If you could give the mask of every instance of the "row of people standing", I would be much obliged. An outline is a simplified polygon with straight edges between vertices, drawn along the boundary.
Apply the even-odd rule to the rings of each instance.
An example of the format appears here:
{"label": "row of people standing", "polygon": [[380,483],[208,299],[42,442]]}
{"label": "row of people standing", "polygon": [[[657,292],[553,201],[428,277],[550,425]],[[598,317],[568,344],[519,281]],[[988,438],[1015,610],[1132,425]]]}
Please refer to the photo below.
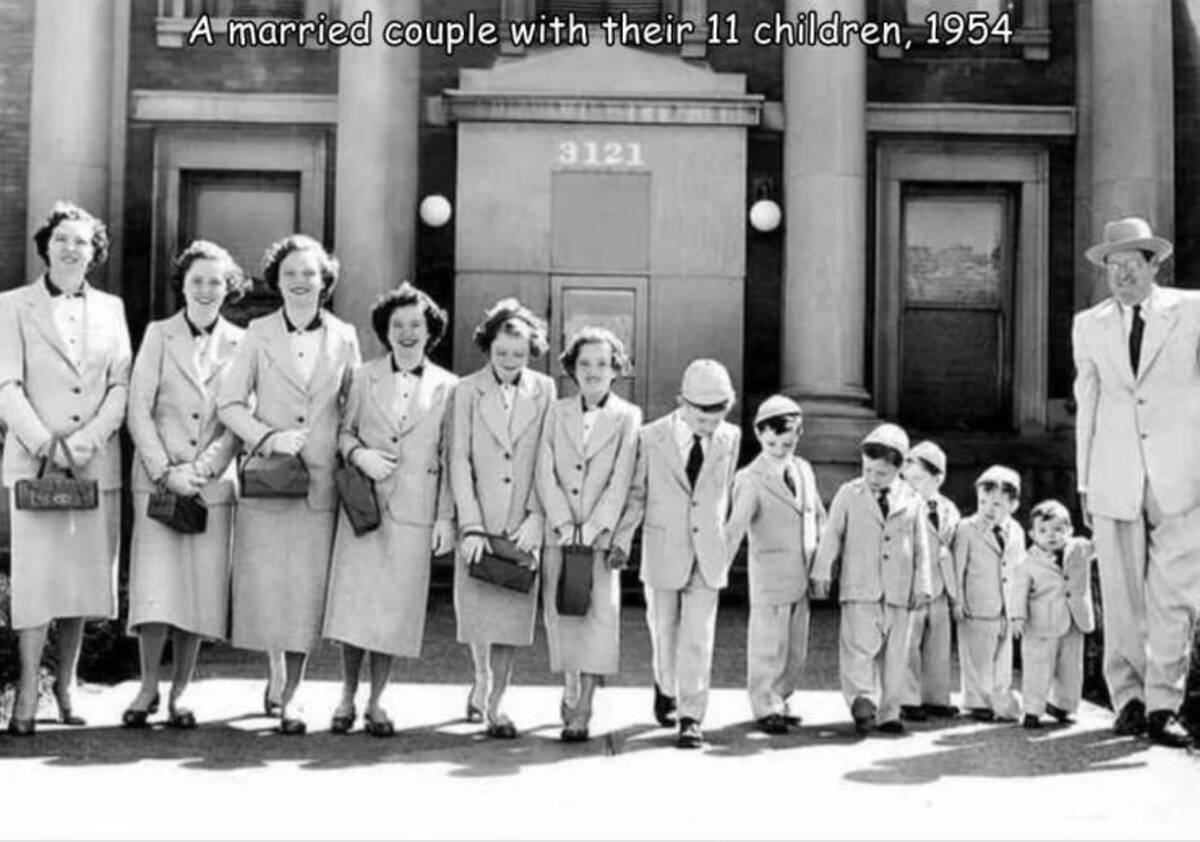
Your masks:
{"label": "row of people standing", "polygon": [[[476,671],[466,713],[496,737],[514,737],[517,729],[501,708],[517,647],[531,645],[538,592],[516,593],[478,581],[465,571],[489,547],[487,535],[510,535],[520,550],[544,557],[544,588],[554,588],[562,545],[582,534],[595,551],[593,606],[586,618],[559,618],[550,599],[546,610],[555,667],[569,675],[563,709],[568,738],[583,737],[598,676],[617,671],[619,584],[608,550],[633,469],[639,410],[610,391],[615,378],[628,368],[622,343],[607,330],[585,329],[562,357],[581,394],[557,403],[553,379],[528,368],[547,348],[546,323],[511,298],[492,307],[474,337],[488,364],[462,381],[426,356],[445,331],[446,315],[426,294],[407,284],[379,300],[371,324],[389,353],[362,366],[356,330],[323,308],[338,278],[338,262],[313,239],[296,234],[271,245],[263,260],[263,279],[282,297],[282,308],[241,330],[219,315],[224,304],[242,293],[248,281],[225,249],[199,240],[178,255],[174,277],[186,304],[177,315],[150,324],[134,363],[121,300],[86,284],[87,273],[103,262],[108,242],[103,223],[76,205],[59,203],[34,235],[47,272],[34,283],[0,296],[0,411],[9,431],[3,476],[8,487],[44,472],[46,461],[100,482],[101,501],[95,510],[26,511],[13,505],[13,627],[19,632],[22,675],[10,732],[33,734],[39,666],[50,622],[59,622],[56,692],[62,722],[84,724],[73,711],[72,692],[84,618],[115,617],[120,472],[118,430],[126,416],[135,446],[129,625],[140,637],[143,684],[122,718],[128,727],[144,727],[159,705],[160,664],[169,637],[175,653],[167,725],[195,728],[196,716],[181,704],[203,639],[223,639],[282,661],[278,699],[269,688],[263,706],[278,713],[282,733],[303,734],[308,725],[294,704],[308,657],[323,636],[342,643],[345,693],[331,720],[334,732],[349,731],[358,717],[353,703],[363,660],[370,654],[371,692],[363,723],[369,732],[386,736],[394,727],[380,703],[394,657],[420,654],[431,557],[458,547],[454,591],[459,640],[471,647]],[[308,494],[298,499],[238,499],[235,457],[242,451],[299,456],[308,471]],[[339,513],[333,475],[341,459],[373,480],[383,512],[381,529],[357,536]],[[158,489],[204,499],[209,523],[200,534],[182,534],[148,516],[149,496]]]}

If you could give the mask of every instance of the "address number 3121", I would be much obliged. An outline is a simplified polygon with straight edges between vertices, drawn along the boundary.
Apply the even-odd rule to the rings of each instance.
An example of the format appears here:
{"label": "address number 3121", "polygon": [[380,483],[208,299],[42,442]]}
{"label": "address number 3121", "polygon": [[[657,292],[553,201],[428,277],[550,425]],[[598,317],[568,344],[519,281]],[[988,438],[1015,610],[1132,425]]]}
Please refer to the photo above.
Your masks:
{"label": "address number 3121", "polygon": [[636,142],[565,141],[558,145],[558,164],[568,166],[609,167],[619,166],[636,167],[645,166],[642,145]]}

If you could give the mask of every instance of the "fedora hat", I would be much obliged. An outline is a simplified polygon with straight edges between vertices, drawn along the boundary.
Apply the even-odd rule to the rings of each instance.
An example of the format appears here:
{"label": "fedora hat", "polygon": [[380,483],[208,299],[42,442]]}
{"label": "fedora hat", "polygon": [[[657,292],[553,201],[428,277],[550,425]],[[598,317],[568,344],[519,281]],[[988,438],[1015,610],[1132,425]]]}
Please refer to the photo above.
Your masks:
{"label": "fedora hat", "polygon": [[1114,252],[1124,250],[1146,250],[1154,253],[1153,262],[1159,264],[1166,260],[1173,252],[1173,245],[1164,238],[1155,235],[1147,221],[1139,217],[1129,217],[1107,222],[1104,227],[1104,241],[1089,248],[1085,253],[1085,258],[1095,265],[1103,267],[1107,256]]}

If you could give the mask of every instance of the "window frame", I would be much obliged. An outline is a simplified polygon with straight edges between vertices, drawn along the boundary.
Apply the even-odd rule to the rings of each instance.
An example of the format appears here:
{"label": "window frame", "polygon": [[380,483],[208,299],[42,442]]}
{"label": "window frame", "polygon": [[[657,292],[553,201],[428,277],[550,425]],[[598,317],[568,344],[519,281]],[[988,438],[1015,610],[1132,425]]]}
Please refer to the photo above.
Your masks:
{"label": "window frame", "polygon": [[1045,144],[901,139],[877,141],[876,150],[874,365],[874,390],[877,412],[884,417],[897,417],[900,406],[900,331],[902,312],[902,207],[904,183],[980,185],[1009,184],[1014,192],[1015,250],[1013,254],[1011,428],[1024,434],[1045,430],[1048,425],[1047,327],[1049,291],[1049,151]]}
{"label": "window frame", "polygon": [[[1049,0],[1011,0],[1016,6],[1013,23],[1012,40],[1009,45],[1000,45],[995,51],[995,58],[1021,58],[1027,61],[1048,61],[1050,57],[1051,36]],[[881,59],[900,60],[907,58],[919,60],[942,59],[980,58],[979,48],[949,49],[923,47],[921,43],[926,33],[924,25],[914,25],[907,22],[907,0],[879,0],[877,21],[899,21],[904,39],[910,39],[914,46],[908,52],[899,46],[888,44],[876,47],[876,56]]]}

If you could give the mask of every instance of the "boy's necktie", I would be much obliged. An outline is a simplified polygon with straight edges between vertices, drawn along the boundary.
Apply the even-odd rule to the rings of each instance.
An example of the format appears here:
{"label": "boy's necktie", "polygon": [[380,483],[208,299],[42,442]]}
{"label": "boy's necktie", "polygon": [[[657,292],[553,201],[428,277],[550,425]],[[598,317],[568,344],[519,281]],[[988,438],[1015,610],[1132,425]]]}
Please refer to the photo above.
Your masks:
{"label": "boy's necktie", "polygon": [[693,434],[693,442],[688,457],[685,470],[691,488],[694,489],[703,464],[704,456],[700,435]]}
{"label": "boy's necktie", "polygon": [[884,488],[879,491],[877,497],[880,510],[884,519],[888,518],[890,510],[888,500],[889,488]]}
{"label": "boy's necktie", "polygon": [[1005,531],[1002,526],[997,525],[993,527],[993,532],[1002,552],[1006,549],[1006,540]]}
{"label": "boy's necktie", "polygon": [[938,512],[937,501],[931,499],[927,504],[929,515],[929,519],[935,530],[940,530],[940,517]]}
{"label": "boy's necktie", "polygon": [[783,478],[785,484],[794,498],[797,492],[797,486],[790,467],[784,469]]}

